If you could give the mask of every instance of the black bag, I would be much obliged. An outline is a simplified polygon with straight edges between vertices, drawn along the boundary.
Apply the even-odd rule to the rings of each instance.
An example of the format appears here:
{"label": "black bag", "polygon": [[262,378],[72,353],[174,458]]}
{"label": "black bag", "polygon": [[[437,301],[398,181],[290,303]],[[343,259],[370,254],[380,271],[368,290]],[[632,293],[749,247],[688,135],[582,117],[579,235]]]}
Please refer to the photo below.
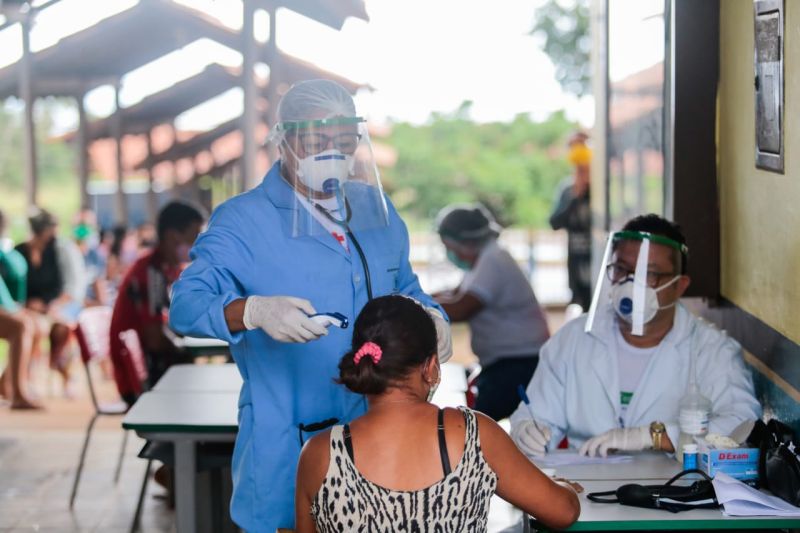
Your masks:
{"label": "black bag", "polygon": [[[616,490],[586,494],[589,500],[599,503],[618,503],[622,505],[665,510],[675,513],[685,510],[715,508],[719,507],[711,480],[703,471],[695,469],[681,472],[662,485],[646,485],[632,484],[622,485]],[[672,485],[686,474],[698,474],[705,478],[688,485]]]}
{"label": "black bag", "polygon": [[800,506],[800,458],[798,458],[798,441],[792,428],[772,418],[768,423],[758,420],[747,439],[747,444],[760,450],[759,461],[759,486],[770,491],[775,495],[795,506]]}

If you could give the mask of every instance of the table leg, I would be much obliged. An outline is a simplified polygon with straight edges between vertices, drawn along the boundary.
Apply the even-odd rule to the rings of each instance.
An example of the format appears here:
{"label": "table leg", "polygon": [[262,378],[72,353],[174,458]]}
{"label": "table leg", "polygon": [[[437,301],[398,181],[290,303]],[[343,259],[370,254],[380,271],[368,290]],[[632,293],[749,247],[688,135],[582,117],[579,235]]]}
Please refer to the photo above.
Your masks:
{"label": "table leg", "polygon": [[196,527],[195,494],[196,450],[194,441],[181,439],[174,442],[175,458],[175,477],[176,523],[178,533],[195,533]]}

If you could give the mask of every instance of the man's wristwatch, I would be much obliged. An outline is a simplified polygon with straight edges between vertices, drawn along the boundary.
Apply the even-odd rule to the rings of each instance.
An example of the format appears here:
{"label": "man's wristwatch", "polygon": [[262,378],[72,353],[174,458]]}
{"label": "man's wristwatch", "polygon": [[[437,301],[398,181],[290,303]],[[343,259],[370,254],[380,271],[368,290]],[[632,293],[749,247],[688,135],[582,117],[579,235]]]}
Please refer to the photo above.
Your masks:
{"label": "man's wristwatch", "polygon": [[662,449],[662,436],[666,433],[666,428],[663,422],[655,421],[650,424],[650,434],[651,436],[653,449],[658,451]]}

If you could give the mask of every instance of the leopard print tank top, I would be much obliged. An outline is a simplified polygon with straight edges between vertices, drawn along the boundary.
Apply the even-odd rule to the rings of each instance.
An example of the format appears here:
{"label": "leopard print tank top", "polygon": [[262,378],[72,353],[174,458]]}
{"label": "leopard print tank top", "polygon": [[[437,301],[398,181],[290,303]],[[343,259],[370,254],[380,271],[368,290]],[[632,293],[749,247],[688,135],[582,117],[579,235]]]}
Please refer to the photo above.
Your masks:
{"label": "leopard print tank top", "polygon": [[498,477],[486,462],[481,451],[476,415],[470,409],[461,408],[466,424],[464,453],[458,465],[440,481],[424,489],[413,491],[395,491],[375,484],[362,476],[347,453],[342,426],[332,428],[330,439],[330,461],[326,476],[312,503],[311,512],[319,533],[346,532],[392,532],[396,531],[445,533],[486,532],[490,500],[496,489]]}

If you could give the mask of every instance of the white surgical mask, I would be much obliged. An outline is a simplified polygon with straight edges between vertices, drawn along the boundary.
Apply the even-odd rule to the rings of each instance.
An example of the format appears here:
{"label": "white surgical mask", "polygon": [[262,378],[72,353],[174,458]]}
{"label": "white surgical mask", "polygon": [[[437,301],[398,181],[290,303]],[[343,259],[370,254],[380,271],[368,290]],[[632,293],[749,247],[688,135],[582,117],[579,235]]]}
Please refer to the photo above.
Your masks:
{"label": "white surgical mask", "polygon": [[[632,314],[633,312],[633,291],[634,283],[632,279],[628,279],[619,283],[612,285],[611,292],[611,302],[616,313],[621,319],[629,323],[633,322]],[[676,275],[673,279],[656,289],[649,287],[645,288],[643,323],[648,323],[653,319],[659,310],[666,309],[674,306],[677,302],[661,307],[659,305],[657,294],[664,289],[675,283],[682,276]]]}
{"label": "white surgical mask", "polygon": [[353,156],[344,154],[337,150],[331,149],[298,160],[297,176],[305,186],[314,191],[332,193],[342,186],[352,172],[354,161]]}

